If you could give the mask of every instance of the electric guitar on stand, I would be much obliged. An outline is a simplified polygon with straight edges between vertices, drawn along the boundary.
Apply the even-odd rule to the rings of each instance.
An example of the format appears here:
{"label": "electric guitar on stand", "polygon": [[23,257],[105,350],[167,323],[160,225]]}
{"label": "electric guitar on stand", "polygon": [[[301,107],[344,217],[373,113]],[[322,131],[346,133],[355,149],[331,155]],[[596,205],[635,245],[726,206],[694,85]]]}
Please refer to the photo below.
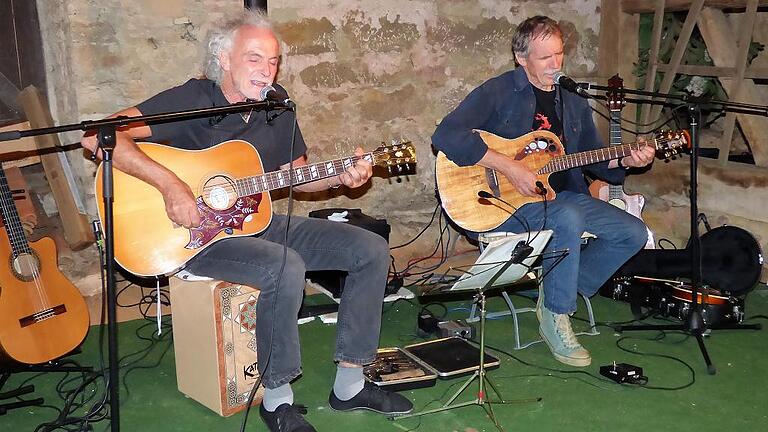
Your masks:
{"label": "electric guitar on stand", "polygon": [[6,356],[17,362],[28,364],[44,363],[62,357],[78,347],[85,337],[90,323],[86,302],[79,291],[59,270],[57,264],[57,252],[53,240],[46,237],[32,243],[28,242],[4,172],[0,164],[0,205],[5,226],[5,230],[0,229],[0,357]]}
{"label": "electric guitar on stand", "polygon": [[[590,185],[589,189],[592,196],[615,206],[642,220],[641,214],[644,206],[645,200],[642,194],[626,194],[622,185],[613,185],[601,180],[595,180]],[[621,145],[622,140],[621,121],[621,111],[624,105],[623,79],[615,75],[608,80],[608,85],[612,90],[607,93],[607,101],[610,114],[609,125],[609,142],[610,146]],[[647,226],[648,239],[644,249],[655,249],[654,234]]]}
{"label": "electric guitar on stand", "polygon": [[[203,220],[200,226],[189,229],[174,224],[167,216],[162,194],[151,185],[118,170],[114,170],[114,231],[115,259],[124,269],[141,276],[168,275],[180,270],[189,260],[214,242],[225,238],[258,234],[267,228],[273,218],[270,191],[336,176],[363,158],[376,166],[394,169],[416,163],[416,150],[409,141],[381,147],[361,156],[354,156],[333,160],[265,173],[258,153],[252,145],[243,140],[230,140],[204,150],[184,150],[152,143],[138,143],[139,147],[146,155],[176,174],[180,179],[189,185],[196,197],[197,208]],[[97,169],[96,195],[100,219],[104,225],[102,165]]]}

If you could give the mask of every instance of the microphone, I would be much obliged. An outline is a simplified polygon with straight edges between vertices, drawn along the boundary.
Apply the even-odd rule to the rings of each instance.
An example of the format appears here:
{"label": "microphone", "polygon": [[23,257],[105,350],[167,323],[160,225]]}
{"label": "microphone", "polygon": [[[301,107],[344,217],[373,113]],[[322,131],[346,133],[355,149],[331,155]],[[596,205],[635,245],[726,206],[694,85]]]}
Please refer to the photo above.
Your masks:
{"label": "microphone", "polygon": [[265,101],[271,101],[278,102],[287,106],[292,109],[295,105],[294,103],[284,91],[276,89],[274,86],[269,85],[262,88],[259,96],[260,100]]}
{"label": "microphone", "polygon": [[537,193],[545,197],[548,193],[548,189],[546,188],[542,182],[537,180],[535,184],[537,188]]}
{"label": "microphone", "polygon": [[489,192],[485,190],[480,190],[477,192],[477,196],[484,199],[492,199],[497,200],[501,202],[514,209],[515,212],[511,212],[507,210],[500,207],[501,209],[506,211],[519,222],[528,231],[529,235],[529,242],[530,240],[530,233],[531,231],[530,226],[524,218],[522,219],[515,214],[518,209],[518,208],[501,198],[496,196]]}
{"label": "microphone", "polygon": [[576,82],[571,78],[566,75],[561,71],[557,71],[553,76],[553,81],[561,87],[571,92],[576,93],[581,96],[588,98],[592,97],[580,84]]}

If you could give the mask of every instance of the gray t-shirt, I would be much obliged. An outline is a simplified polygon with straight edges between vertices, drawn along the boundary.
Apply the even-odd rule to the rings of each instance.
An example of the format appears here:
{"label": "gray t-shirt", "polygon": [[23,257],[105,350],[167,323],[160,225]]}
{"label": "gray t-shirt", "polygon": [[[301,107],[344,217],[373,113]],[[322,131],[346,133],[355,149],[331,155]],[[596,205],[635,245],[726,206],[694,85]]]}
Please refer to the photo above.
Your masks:
{"label": "gray t-shirt", "polygon": [[[247,141],[258,151],[265,172],[273,171],[306,153],[306,146],[297,124],[293,157],[289,157],[293,129],[294,113],[289,111],[282,112],[270,111],[270,117],[278,115],[268,123],[266,111],[253,111],[246,121],[240,113],[229,114],[223,117],[203,118],[167,123],[158,123],[150,125],[152,135],[145,140],[184,149],[193,150],[205,149],[225,141],[236,139]],[[191,79],[182,85],[164,91],[137,105],[142,114],[149,115],[176,111],[206,108],[230,105],[215,82],[205,79]]]}

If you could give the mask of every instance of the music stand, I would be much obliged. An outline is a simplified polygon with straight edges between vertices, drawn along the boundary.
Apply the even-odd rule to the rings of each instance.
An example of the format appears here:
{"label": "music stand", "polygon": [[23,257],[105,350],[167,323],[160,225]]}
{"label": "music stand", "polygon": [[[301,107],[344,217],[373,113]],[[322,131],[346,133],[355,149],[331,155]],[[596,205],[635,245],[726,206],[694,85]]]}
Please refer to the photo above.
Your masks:
{"label": "music stand", "polygon": [[[511,235],[489,243],[476,262],[448,291],[459,291],[476,290],[475,301],[479,304],[480,318],[480,349],[479,367],[447,402],[438,408],[401,416],[393,417],[393,419],[416,417],[466,406],[476,405],[483,408],[498,430],[504,431],[493,413],[492,404],[509,404],[541,401],[541,397],[511,401],[506,401],[486,375],[484,358],[485,340],[486,303],[485,292],[495,286],[513,283],[525,276],[548,242],[553,233],[550,229],[536,232]],[[475,400],[458,403],[453,403],[458,397],[477,377],[478,381],[478,391]],[[486,386],[491,388],[499,399],[498,401],[490,401],[486,393]],[[522,245],[531,246],[528,252],[521,255]]]}

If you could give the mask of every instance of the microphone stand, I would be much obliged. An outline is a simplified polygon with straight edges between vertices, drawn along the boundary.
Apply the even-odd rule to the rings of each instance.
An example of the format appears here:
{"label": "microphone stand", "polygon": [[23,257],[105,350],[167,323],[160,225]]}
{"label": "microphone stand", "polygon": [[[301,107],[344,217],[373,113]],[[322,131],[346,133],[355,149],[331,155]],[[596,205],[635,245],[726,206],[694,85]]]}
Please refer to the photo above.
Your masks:
{"label": "microphone stand", "polygon": [[97,130],[98,146],[102,153],[103,169],[102,181],[103,185],[104,217],[103,225],[105,245],[108,327],[109,379],[108,383],[109,389],[110,425],[112,432],[119,432],[119,372],[117,338],[116,297],[114,258],[113,193],[113,179],[112,158],[116,143],[116,131],[118,127],[140,122],[148,124],[165,123],[256,110],[270,110],[274,109],[287,110],[292,109],[288,104],[270,100],[244,102],[218,107],[163,113],[153,115],[129,117],[123,116],[112,118],[37,129],[0,132],[0,142],[15,140],[26,137],[80,130],[87,132]]}
{"label": "microphone stand", "polygon": [[[703,339],[707,326],[701,312],[701,304],[698,299],[701,280],[701,259],[700,240],[698,226],[698,189],[697,184],[699,144],[699,133],[701,121],[701,107],[705,105],[746,114],[768,116],[768,106],[732,102],[692,96],[687,94],[679,95],[628,89],[624,88],[623,93],[654,98],[662,98],[667,101],[676,100],[686,105],[688,110],[691,142],[690,171],[690,251],[692,306],[684,324],[676,325],[649,325],[617,326],[616,331],[653,330],[681,330],[695,336],[709,374],[714,375],[717,371],[710,358]],[[611,87],[589,84],[579,84],[580,88],[592,89],[602,91],[616,91]],[[634,103],[655,103],[647,99],[625,99]]]}

